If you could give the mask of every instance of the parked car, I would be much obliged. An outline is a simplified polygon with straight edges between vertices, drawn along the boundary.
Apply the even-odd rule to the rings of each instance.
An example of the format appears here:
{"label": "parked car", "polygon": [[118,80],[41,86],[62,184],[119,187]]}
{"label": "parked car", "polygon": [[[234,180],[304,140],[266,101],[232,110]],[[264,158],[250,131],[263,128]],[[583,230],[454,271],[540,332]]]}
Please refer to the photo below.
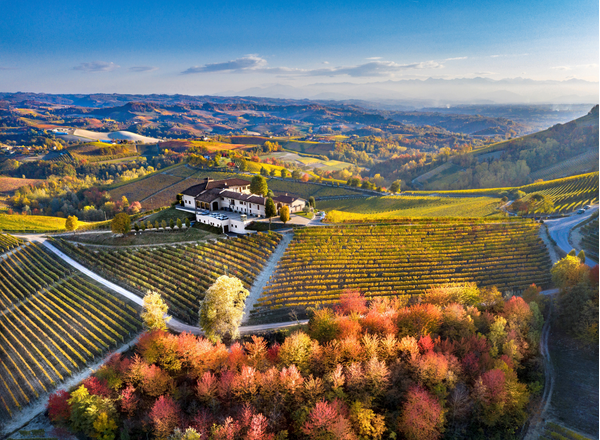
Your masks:
{"label": "parked car", "polygon": [[582,214],[586,211],[583,209],[579,209],[577,212],[577,214]]}

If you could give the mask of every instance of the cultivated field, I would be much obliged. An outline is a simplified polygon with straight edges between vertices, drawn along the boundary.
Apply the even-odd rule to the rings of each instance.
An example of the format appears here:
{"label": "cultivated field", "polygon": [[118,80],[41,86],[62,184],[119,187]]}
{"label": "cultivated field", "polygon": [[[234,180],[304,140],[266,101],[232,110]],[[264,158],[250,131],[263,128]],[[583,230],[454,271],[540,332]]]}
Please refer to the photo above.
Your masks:
{"label": "cultivated field", "polygon": [[[15,231],[32,232],[43,232],[60,231],[65,230],[65,218],[47,216],[27,215],[18,215],[0,214],[0,231],[17,232]],[[89,225],[91,223],[83,222],[78,222],[79,227]]]}
{"label": "cultivated field", "polygon": [[312,157],[304,157],[295,153],[287,152],[274,152],[260,157],[275,158],[280,161],[291,163],[306,170],[312,170],[316,168],[329,171],[338,171],[353,166],[351,163],[334,160],[324,160]]}
{"label": "cultivated field", "polygon": [[480,287],[497,286],[500,291],[520,290],[534,283],[541,286],[548,286],[550,282],[549,268],[551,263],[546,249],[538,235],[538,225],[527,222],[487,223],[475,224],[466,220],[451,222],[427,222],[399,225],[361,225],[309,228],[296,231],[294,238],[281,259],[254,312],[253,317],[271,319],[286,319],[290,308],[304,308],[311,305],[336,303],[343,289],[357,289],[369,296],[379,296],[402,294],[419,295],[431,286],[445,283],[476,282]]}
{"label": "cultivated field", "polygon": [[27,179],[10,177],[4,176],[0,176],[0,193],[7,193],[9,194],[13,192],[17,189],[26,185],[34,185],[43,181],[39,179]]}
{"label": "cultivated field", "polygon": [[68,267],[41,246],[30,244],[0,261],[0,347],[0,420],[10,418],[12,414],[55,386],[69,376],[84,368],[89,361],[122,343],[127,338],[137,333],[141,328],[138,311],[109,292],[97,286],[88,278]]}
{"label": "cultivated field", "polygon": [[23,241],[20,239],[7,234],[0,234],[0,253],[3,253],[18,246],[22,244]]}
{"label": "cultivated field", "polygon": [[93,251],[83,246],[75,246],[63,241],[55,241],[55,243],[83,264],[104,275],[127,285],[142,296],[149,290],[159,291],[169,306],[169,312],[189,324],[196,325],[198,321],[199,302],[208,288],[220,275],[227,274],[235,276],[241,279],[246,288],[250,287],[280,240],[280,235],[272,233],[245,236],[238,238],[195,245],[169,246],[152,249]]}
{"label": "cultivated field", "polygon": [[331,200],[322,201],[318,202],[318,208],[328,211],[327,222],[345,222],[393,219],[400,217],[484,217],[502,214],[498,209],[500,199],[487,197],[447,197],[387,196],[385,197],[377,197]]}
{"label": "cultivated field", "polygon": [[597,203],[599,190],[599,173],[595,172],[576,176],[528,185],[518,188],[528,194],[536,193],[549,196],[554,202],[556,212],[570,212],[588,204]]}
{"label": "cultivated field", "polygon": [[137,180],[134,182],[123,185],[109,191],[113,200],[120,200],[123,195],[131,202],[136,201],[140,201],[161,190],[182,180],[182,178],[161,173],[157,173],[143,179]]}

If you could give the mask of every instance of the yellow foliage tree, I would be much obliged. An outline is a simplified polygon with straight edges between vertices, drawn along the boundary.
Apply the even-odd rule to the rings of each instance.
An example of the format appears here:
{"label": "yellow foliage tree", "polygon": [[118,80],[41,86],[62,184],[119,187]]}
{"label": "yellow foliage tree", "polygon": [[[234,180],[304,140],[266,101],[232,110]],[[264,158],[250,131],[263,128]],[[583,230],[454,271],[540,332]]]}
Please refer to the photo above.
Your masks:
{"label": "yellow foliage tree", "polygon": [[78,218],[75,216],[69,216],[66,220],[65,225],[66,230],[70,231],[74,231],[77,229],[78,225]]}
{"label": "yellow foliage tree", "polygon": [[146,327],[150,330],[166,330],[166,323],[172,318],[164,316],[168,312],[168,307],[158,292],[151,292],[149,291],[143,299],[143,311],[141,316]]}
{"label": "yellow foliage tree", "polygon": [[245,298],[250,294],[238,278],[224,275],[216,280],[213,284],[206,292],[204,298],[200,303],[200,314],[199,325],[211,341],[216,342],[220,341],[224,335],[230,335],[231,338],[236,338],[240,335],[238,330],[244,313]]}

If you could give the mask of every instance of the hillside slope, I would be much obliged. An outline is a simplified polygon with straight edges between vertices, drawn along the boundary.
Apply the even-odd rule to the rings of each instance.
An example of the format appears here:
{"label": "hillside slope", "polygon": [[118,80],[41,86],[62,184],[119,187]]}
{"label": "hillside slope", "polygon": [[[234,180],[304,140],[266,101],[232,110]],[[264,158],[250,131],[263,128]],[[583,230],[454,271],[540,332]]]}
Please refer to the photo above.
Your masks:
{"label": "hillside slope", "polygon": [[598,170],[598,152],[599,138],[598,133],[599,121],[598,104],[586,115],[565,124],[558,124],[548,129],[533,134],[502,142],[459,156],[455,156],[452,160],[453,166],[441,173],[433,173],[432,177],[424,183],[425,189],[435,190],[502,187],[507,186],[518,186],[530,183],[537,178],[556,178]]}

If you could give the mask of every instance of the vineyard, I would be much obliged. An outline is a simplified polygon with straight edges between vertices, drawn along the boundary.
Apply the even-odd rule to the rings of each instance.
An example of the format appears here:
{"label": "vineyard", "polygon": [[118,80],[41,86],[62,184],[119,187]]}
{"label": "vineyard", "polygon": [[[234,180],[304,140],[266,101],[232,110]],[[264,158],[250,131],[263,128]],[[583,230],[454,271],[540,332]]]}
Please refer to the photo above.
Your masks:
{"label": "vineyard", "polygon": [[68,267],[41,246],[28,244],[0,261],[0,383],[0,420],[10,418],[14,413],[73,374],[85,368],[87,363],[123,342],[142,328],[137,310],[96,285],[88,278]]}
{"label": "vineyard", "polygon": [[367,295],[378,296],[401,294],[418,295],[431,286],[445,283],[476,282],[480,287],[495,286],[501,291],[521,290],[533,283],[547,287],[550,282],[550,260],[546,250],[538,235],[538,225],[526,222],[486,223],[476,224],[466,221],[449,222],[425,222],[400,225],[362,225],[309,228],[297,231],[253,311],[253,317],[263,319],[286,318],[290,308],[303,308],[320,303],[335,303],[343,289],[358,289]]}
{"label": "vineyard", "polygon": [[7,234],[0,234],[0,253],[3,253],[16,247],[22,244],[22,240],[20,239]]}
{"label": "vineyard", "polygon": [[329,211],[326,219],[331,222],[361,221],[393,219],[399,217],[439,217],[443,216],[462,217],[483,217],[503,214],[497,209],[500,199],[487,197],[448,197],[388,196],[386,197],[374,197],[320,201],[317,208]]}
{"label": "vineyard", "polygon": [[553,200],[555,207],[555,212],[560,213],[570,212],[586,205],[598,202],[599,182],[599,173],[595,172],[571,177],[533,184],[518,188],[528,194],[536,193],[549,196]]}
{"label": "vineyard", "polygon": [[240,278],[246,288],[250,287],[281,239],[280,235],[273,233],[250,235],[233,239],[215,241],[197,245],[169,246],[151,249],[92,251],[84,246],[76,246],[65,241],[54,241],[55,244],[85,265],[108,277],[124,284],[142,296],[149,290],[161,292],[169,307],[169,312],[178,318],[192,325],[197,325],[199,302],[208,288],[220,275],[227,274]]}
{"label": "vineyard", "polygon": [[599,238],[599,224],[597,216],[596,219],[588,223],[588,224],[581,228],[582,238],[582,245],[586,253],[597,261],[598,260]]}

